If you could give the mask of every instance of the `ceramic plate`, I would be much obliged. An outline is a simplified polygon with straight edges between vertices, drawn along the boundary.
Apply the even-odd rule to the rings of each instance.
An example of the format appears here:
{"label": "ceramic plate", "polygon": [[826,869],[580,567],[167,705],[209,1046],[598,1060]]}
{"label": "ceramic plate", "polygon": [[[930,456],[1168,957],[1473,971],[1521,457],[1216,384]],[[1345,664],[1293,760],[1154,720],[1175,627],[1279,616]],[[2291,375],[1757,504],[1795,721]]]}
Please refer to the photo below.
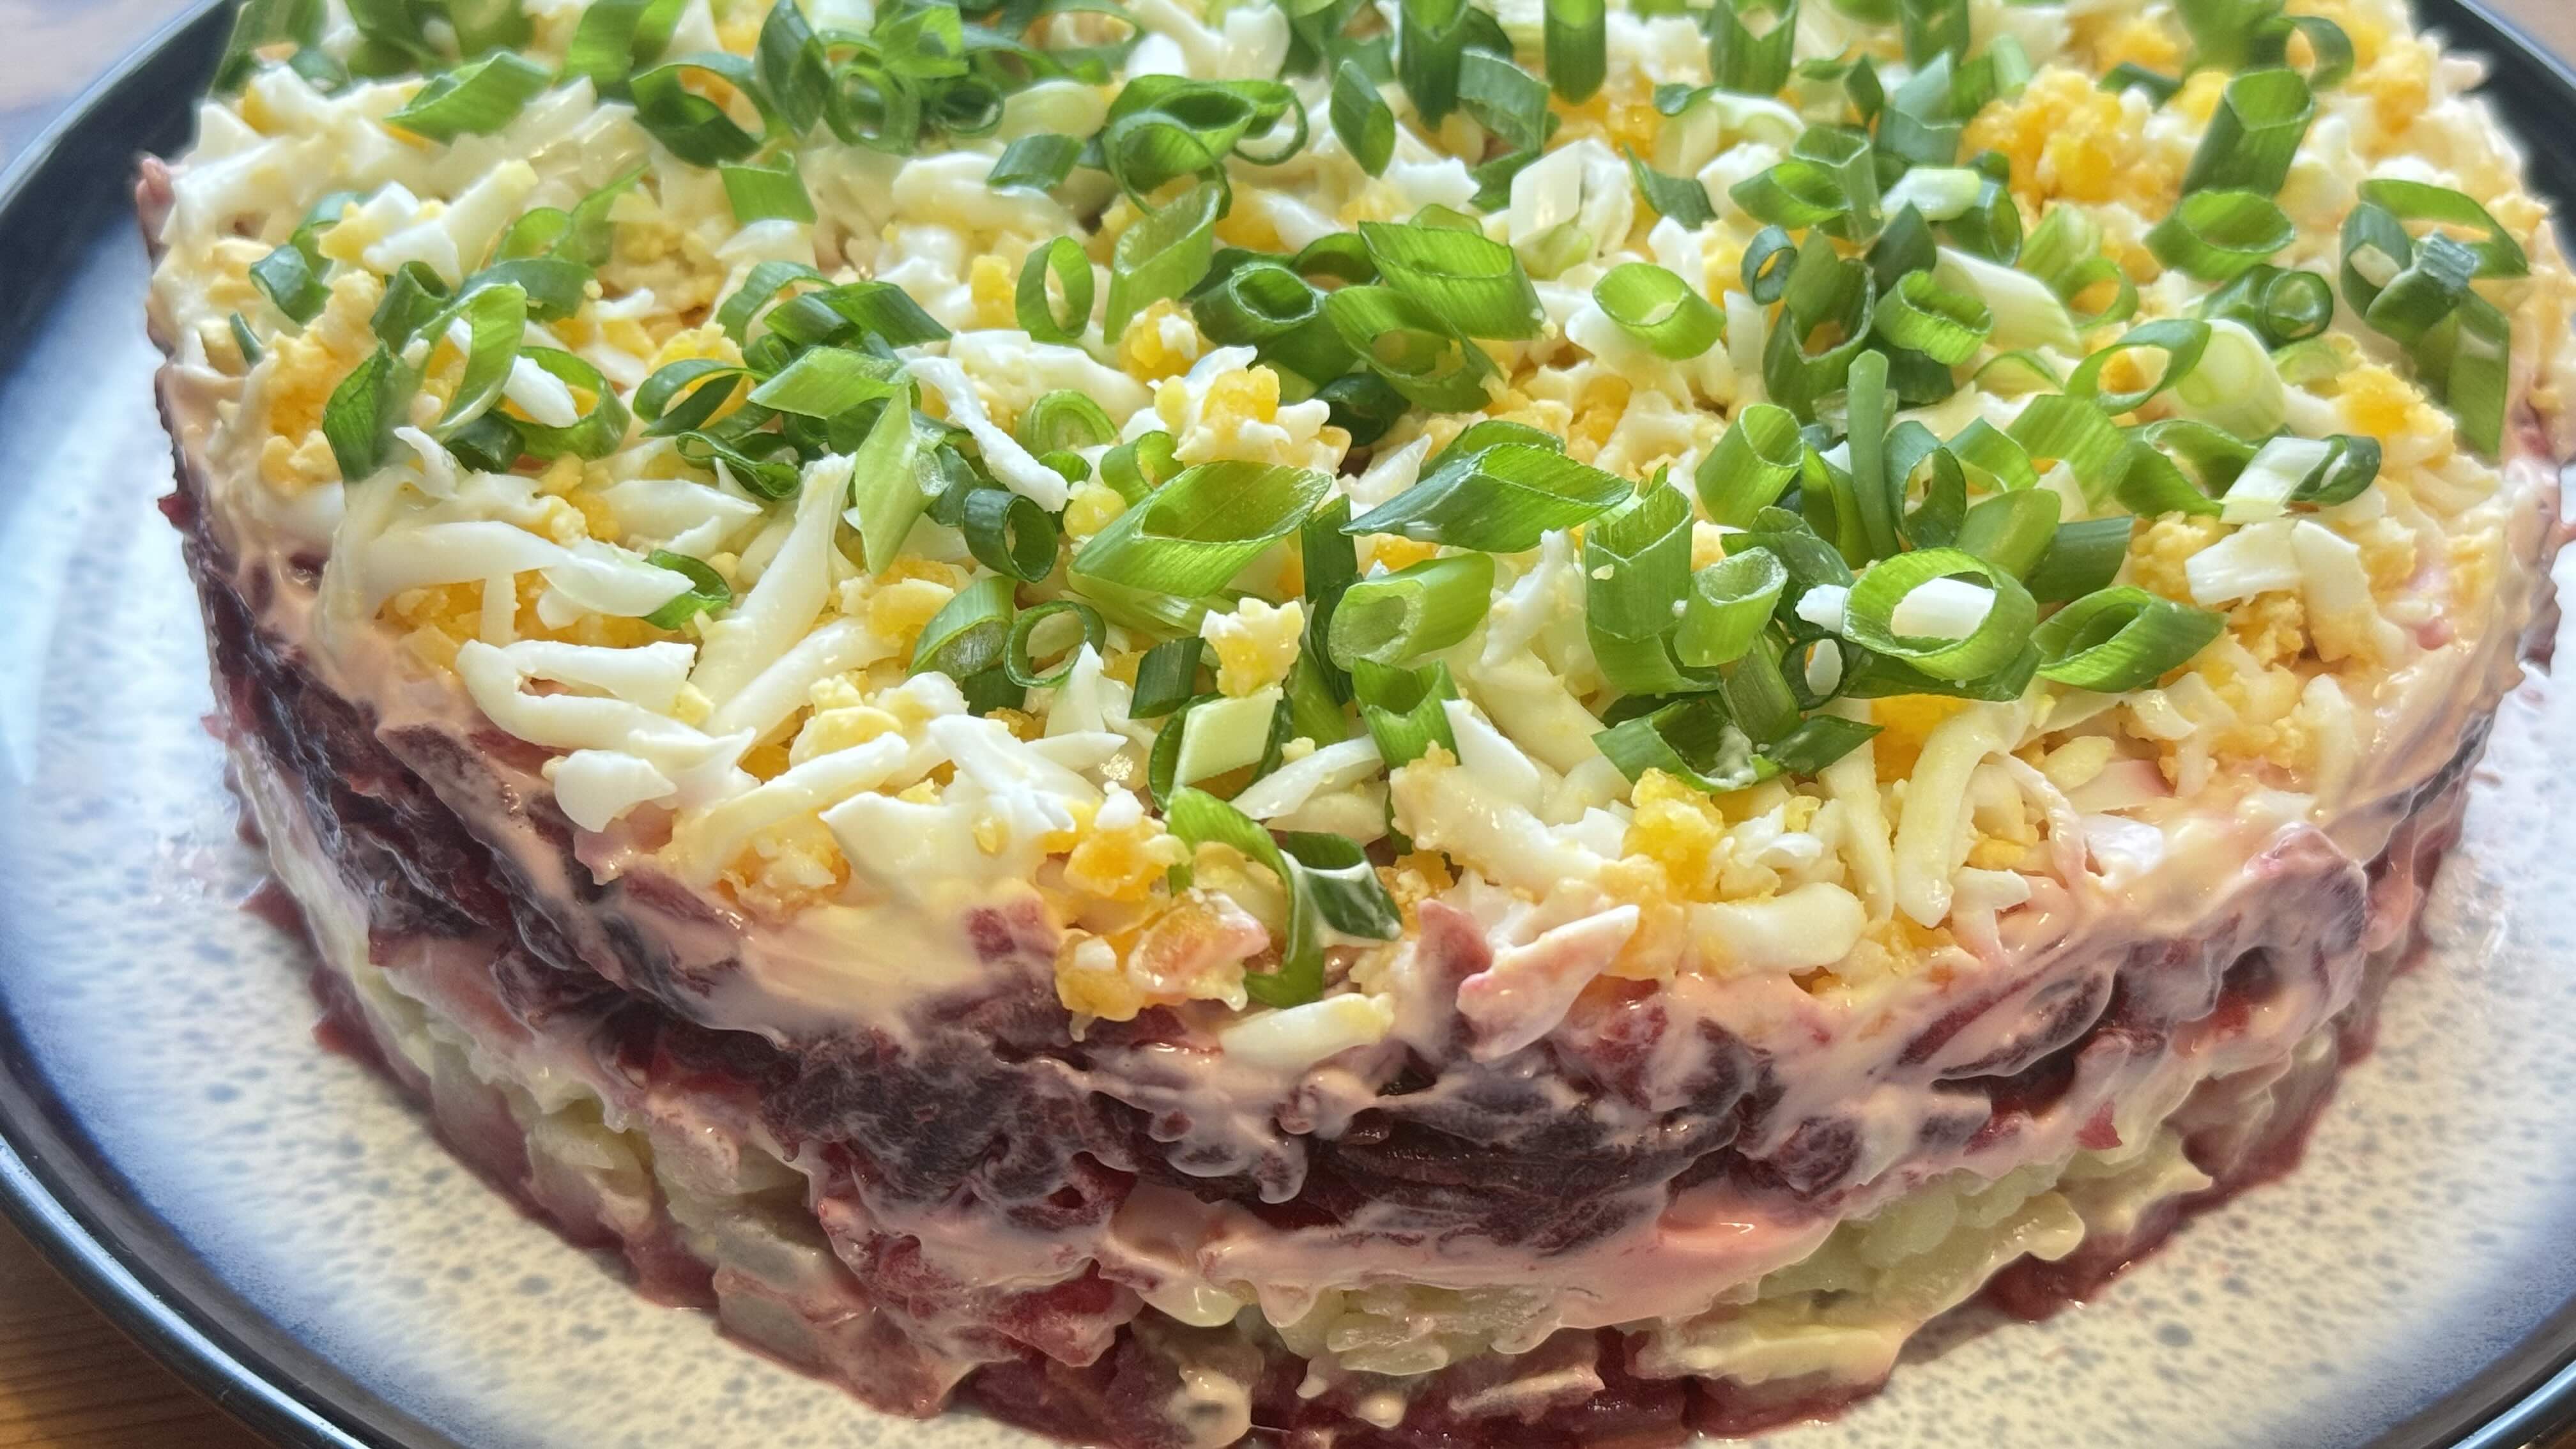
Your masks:
{"label": "ceramic plate", "polygon": [[[303,949],[240,905],[262,879],[200,717],[210,706],[195,606],[155,499],[171,485],[140,317],[146,266],[127,198],[135,153],[176,148],[226,18],[205,8],[160,35],[96,89],[0,185],[0,564],[0,1176],[6,1208],[131,1329],[229,1407],[289,1444],[553,1449],[844,1446],[992,1449],[1036,1441],[973,1418],[895,1421],[720,1338],[706,1317],[647,1306],[607,1267],[525,1218],[446,1155],[388,1086],[315,1042]],[[2521,1445],[2552,1429],[2576,1401],[2576,1052],[2576,918],[2576,692],[2538,685],[2507,702],[2457,851],[2431,904],[2429,959],[2390,991],[2378,1053],[2349,1074],[2300,1171],[2200,1220],[2092,1303],[2041,1326],[1955,1322],[1912,1352],[1890,1390],[1834,1423],[1773,1436],[1797,1449],[2340,1446]],[[2576,120],[2576,83],[2509,33],[2464,5],[2434,4],[2434,21],[2499,64],[2495,94],[2525,135]],[[2576,195],[2566,161],[2540,157],[2535,181],[2552,195]]]}

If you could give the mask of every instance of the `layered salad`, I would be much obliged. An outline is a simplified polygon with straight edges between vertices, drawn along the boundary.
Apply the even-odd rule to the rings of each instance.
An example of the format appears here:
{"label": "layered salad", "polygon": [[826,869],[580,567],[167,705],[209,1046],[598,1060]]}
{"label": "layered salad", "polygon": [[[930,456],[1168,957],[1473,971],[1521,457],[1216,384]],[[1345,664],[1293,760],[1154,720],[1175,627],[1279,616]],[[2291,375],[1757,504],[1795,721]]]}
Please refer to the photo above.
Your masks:
{"label": "layered salad", "polygon": [[908,1416],[959,1406],[1120,1449],[1656,1446],[1824,1413],[1880,1385],[1919,1328],[1973,1300],[2034,1316],[2092,1289],[2198,1209],[2288,1166],[2405,954],[2493,710],[2546,625],[2576,288],[2463,59],[2380,0],[246,0],[186,150],[140,179],[176,493],[238,791],[316,945],[332,1033],[423,1099],[452,1147],[579,1242],[623,1254],[644,1289]]}

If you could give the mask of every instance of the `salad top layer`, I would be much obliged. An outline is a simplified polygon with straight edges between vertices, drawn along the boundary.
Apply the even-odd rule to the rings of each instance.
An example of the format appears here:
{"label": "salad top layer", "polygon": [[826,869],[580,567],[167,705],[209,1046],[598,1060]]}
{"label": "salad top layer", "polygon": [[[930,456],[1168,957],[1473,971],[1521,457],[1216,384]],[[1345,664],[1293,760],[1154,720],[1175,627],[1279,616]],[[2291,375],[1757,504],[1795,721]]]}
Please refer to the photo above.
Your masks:
{"label": "salad top layer", "polygon": [[1583,992],[1691,977],[1774,981],[1847,1005],[2003,955],[2017,927],[2211,855],[2232,871],[2273,831],[2375,799],[2418,723],[2474,691],[2519,608],[2514,460],[2559,451],[2529,426],[2559,412],[2571,286],[2514,157],[2464,91],[2478,71],[2411,31],[2396,0],[1721,0],[1714,6],[1447,0],[1016,0],[994,7],[852,0],[250,0],[175,179],[154,292],[213,494],[245,553],[319,563],[318,647],[352,674],[541,748],[554,799],[603,875],[654,870],[849,965],[805,994],[877,1002],[966,953],[960,905],[1033,890],[1058,937],[1057,994],[1079,1024],[1172,1007],[1245,1060],[1291,1071],[1398,1029],[1389,984],[1429,902],[1465,912],[1502,949],[1456,1000],[1480,1058],[1537,1041]]}

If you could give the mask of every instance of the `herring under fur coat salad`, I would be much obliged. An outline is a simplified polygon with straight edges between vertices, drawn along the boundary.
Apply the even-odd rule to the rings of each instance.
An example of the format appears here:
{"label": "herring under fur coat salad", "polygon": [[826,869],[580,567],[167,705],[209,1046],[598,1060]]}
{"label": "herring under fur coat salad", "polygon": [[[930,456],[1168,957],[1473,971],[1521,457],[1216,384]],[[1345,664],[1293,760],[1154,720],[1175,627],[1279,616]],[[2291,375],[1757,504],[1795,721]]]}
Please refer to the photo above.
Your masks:
{"label": "herring under fur coat salad", "polygon": [[906,1415],[967,1401],[1021,1425],[1127,1448],[1658,1445],[1826,1412],[1879,1385],[1916,1329],[1973,1298],[2034,1316],[2089,1290],[2205,1205],[2287,1167],[2404,954],[2496,703],[2545,629],[2576,290],[2476,78],[2387,0],[474,0],[247,0],[186,153],[141,178],[183,530],[241,794],[318,946],[336,1034],[423,1098],[454,1148],[580,1241],[622,1250],[643,1288]]}

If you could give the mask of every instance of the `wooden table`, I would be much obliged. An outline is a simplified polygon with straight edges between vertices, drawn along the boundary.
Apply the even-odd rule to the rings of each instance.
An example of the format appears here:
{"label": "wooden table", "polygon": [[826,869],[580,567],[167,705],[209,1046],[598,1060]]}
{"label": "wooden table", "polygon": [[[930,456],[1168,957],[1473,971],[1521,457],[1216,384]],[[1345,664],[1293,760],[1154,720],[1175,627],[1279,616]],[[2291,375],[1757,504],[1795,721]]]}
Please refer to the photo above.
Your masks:
{"label": "wooden table", "polygon": [[[260,1449],[260,1441],[196,1396],[78,1298],[5,1224],[0,1224],[0,1449]],[[85,81],[185,4],[185,0],[0,0],[0,33],[9,36],[9,59],[0,65],[0,157],[14,153]],[[2576,56],[2576,7],[2567,0],[2494,0],[2564,54]],[[2576,1449],[2575,1435],[2550,1449]]]}

